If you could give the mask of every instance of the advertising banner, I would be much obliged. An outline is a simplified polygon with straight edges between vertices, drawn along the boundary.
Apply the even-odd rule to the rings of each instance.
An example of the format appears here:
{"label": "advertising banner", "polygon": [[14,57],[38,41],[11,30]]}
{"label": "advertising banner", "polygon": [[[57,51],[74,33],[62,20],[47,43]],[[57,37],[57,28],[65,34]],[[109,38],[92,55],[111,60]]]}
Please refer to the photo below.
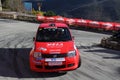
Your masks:
{"label": "advertising banner", "polygon": [[24,6],[26,11],[32,11],[32,3],[30,2],[24,2]]}

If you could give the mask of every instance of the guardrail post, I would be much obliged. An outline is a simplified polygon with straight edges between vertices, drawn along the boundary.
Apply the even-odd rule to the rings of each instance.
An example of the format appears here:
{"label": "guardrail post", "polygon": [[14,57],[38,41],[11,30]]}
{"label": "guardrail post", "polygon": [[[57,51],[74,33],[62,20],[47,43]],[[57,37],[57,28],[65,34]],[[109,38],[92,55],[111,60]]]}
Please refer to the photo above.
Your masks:
{"label": "guardrail post", "polygon": [[17,19],[17,15],[15,14],[13,14],[13,19]]}

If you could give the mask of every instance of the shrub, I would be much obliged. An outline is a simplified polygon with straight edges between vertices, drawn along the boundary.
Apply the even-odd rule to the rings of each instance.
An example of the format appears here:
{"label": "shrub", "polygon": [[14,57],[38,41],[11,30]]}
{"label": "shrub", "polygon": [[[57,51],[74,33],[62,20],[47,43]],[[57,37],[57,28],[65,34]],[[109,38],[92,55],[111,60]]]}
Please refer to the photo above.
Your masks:
{"label": "shrub", "polygon": [[35,11],[33,8],[32,13],[34,15],[39,15],[43,16],[45,12],[39,11]]}
{"label": "shrub", "polygon": [[56,14],[52,11],[48,11],[44,13],[44,16],[48,16],[48,17],[52,16],[56,16]]}

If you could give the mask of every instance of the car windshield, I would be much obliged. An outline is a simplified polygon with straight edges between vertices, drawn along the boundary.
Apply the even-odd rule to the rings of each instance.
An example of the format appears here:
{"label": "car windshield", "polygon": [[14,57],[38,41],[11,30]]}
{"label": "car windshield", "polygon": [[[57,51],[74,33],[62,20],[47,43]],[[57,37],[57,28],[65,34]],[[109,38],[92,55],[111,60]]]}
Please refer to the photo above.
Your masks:
{"label": "car windshield", "polygon": [[63,28],[59,27],[61,28],[39,28],[37,32],[36,41],[43,42],[53,42],[66,41],[72,40],[70,33],[68,29],[69,28]]}

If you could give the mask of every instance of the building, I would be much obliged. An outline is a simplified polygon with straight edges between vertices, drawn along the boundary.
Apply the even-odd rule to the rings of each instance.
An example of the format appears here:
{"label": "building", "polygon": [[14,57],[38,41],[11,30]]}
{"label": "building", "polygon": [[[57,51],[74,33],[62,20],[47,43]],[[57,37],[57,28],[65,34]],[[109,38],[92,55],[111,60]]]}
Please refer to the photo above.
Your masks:
{"label": "building", "polygon": [[24,5],[24,7],[27,11],[31,11],[32,9],[37,10],[39,10],[40,11],[42,6],[42,2],[45,0],[22,0]]}

